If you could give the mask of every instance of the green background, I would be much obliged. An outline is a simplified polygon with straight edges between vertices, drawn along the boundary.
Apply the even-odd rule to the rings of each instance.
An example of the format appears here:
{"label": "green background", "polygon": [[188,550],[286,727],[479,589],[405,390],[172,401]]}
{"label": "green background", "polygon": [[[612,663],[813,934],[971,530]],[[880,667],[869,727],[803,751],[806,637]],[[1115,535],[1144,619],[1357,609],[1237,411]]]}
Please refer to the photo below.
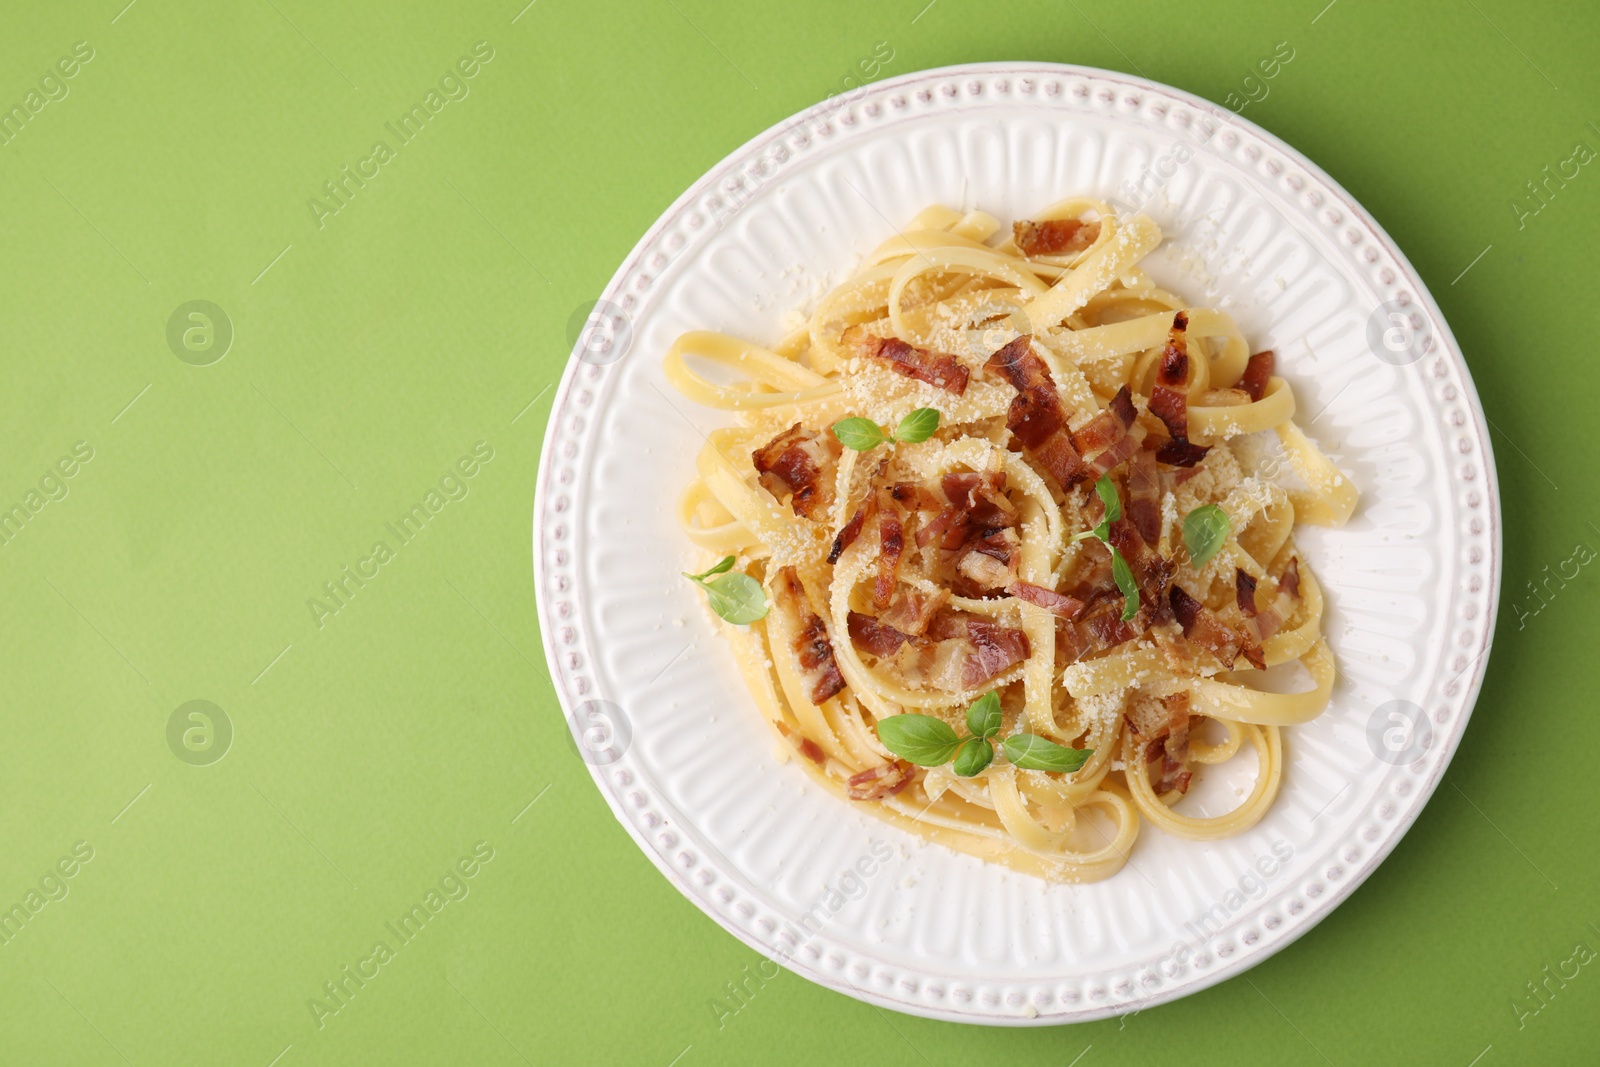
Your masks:
{"label": "green background", "polygon": [[[1593,1062],[1600,963],[1534,1000],[1525,985],[1600,940],[1595,795],[1593,570],[1529,591],[1600,536],[1589,419],[1596,383],[1593,314],[1600,180],[1587,166],[1534,213],[1526,184],[1585,144],[1600,150],[1600,16],[1590,2],[1072,3],[744,4],[482,0],[435,4],[101,2],[6,5],[0,24],[0,106],[18,105],[80,40],[94,55],[0,150],[0,507],[29,513],[1,550],[0,908],[63,885],[0,950],[0,1062],[21,1064],[670,1063],[1135,1063]],[[575,308],[596,295],[645,228],[701,172],[756,133],[835,90],[880,41],[894,50],[880,77],[973,60],[1056,60],[1136,72],[1222,102],[1281,41],[1296,53],[1245,114],[1308,154],[1367,205],[1418,267],[1460,339],[1493,424],[1505,509],[1505,575],[1499,634],[1475,717],[1445,782],[1395,854],[1333,916],[1248,976],[1123,1020],[1038,1031],[997,1031],[896,1016],[782,974],[721,1025],[709,1003],[759,959],[670,889],[616,824],[572,750],[543,668],[530,569],[530,515],[541,436]],[[320,1030],[306,1001],[354,964],[475,845],[494,858]],[[494,52],[453,100],[320,227],[309,205],[479,42]],[[236,333],[224,358],[206,367],[180,361],[165,336],[173,310],[196,298],[220,304]],[[191,699],[219,705],[235,731],[225,759],[195,767],[168,747],[168,718]],[[481,441],[494,454],[408,545],[386,531]],[[306,603],[347,565],[379,570],[320,626]],[[59,484],[46,475],[81,440],[94,455]],[[47,878],[78,841],[94,853],[69,879]],[[63,497],[26,509],[39,483]],[[395,558],[363,565],[380,539]]]}

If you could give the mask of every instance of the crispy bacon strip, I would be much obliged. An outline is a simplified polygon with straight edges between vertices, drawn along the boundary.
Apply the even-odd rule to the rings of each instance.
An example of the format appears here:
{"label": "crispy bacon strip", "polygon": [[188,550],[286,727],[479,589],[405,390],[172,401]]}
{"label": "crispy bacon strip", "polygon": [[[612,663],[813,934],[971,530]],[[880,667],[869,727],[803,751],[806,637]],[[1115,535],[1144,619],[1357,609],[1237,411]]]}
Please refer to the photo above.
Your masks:
{"label": "crispy bacon strip", "polygon": [[917,348],[898,338],[880,338],[868,333],[860,325],[846,329],[840,341],[861,356],[883,360],[898,373],[958,395],[964,394],[970,377],[970,370],[954,356]]}
{"label": "crispy bacon strip", "polygon": [[1188,419],[1187,412],[1187,394],[1180,390],[1157,385],[1153,388],[1148,407],[1151,413],[1160,419],[1174,439],[1186,439]]}
{"label": "crispy bacon strip", "polygon": [[1179,586],[1172,584],[1169,593],[1169,602],[1174,615],[1183,630],[1185,638],[1213,654],[1225,668],[1231,669],[1241,654],[1259,669],[1264,669],[1264,661],[1259,644],[1249,640],[1223,623],[1208,609]]}
{"label": "crispy bacon strip", "polygon": [[1298,599],[1300,582],[1298,556],[1293,556],[1290,560],[1278,582],[1280,592]]}
{"label": "crispy bacon strip", "polygon": [[1012,596],[1042,608],[1063,619],[1072,620],[1082,614],[1085,606],[1082,602],[1070,596],[1056,592],[1034,584],[1019,581],[1013,583],[1006,588],[1006,592]]}
{"label": "crispy bacon strip", "polygon": [[947,589],[940,589],[933,593],[927,593],[902,585],[888,611],[879,618],[882,623],[902,633],[913,636],[921,636],[926,632],[933,619],[949,600],[951,595]]}
{"label": "crispy bacon strip", "polygon": [[1241,611],[1248,619],[1257,616],[1256,596],[1257,580],[1242,569],[1236,568],[1236,598]]}
{"label": "crispy bacon strip", "polygon": [[838,669],[825,625],[819,616],[810,614],[794,644],[802,671],[811,687],[810,698],[813,704],[821,705],[846,688],[846,683]]}
{"label": "crispy bacon strip", "polygon": [[1017,518],[1017,509],[1005,495],[1006,476],[1004,471],[992,472],[954,472],[943,475],[942,487],[951,504],[966,511],[974,523],[986,528],[1014,525]]}
{"label": "crispy bacon strip", "polygon": [[1106,410],[1099,413],[1079,430],[1071,434],[1072,444],[1083,456],[1113,446],[1125,437],[1136,416],[1136,411],[1131,399],[1131,390],[1125,384],[1115,396]]}
{"label": "crispy bacon strip", "polygon": [[1236,588],[1239,607],[1246,617],[1245,634],[1258,643],[1265,642],[1295,613],[1299,600],[1299,581],[1298,558],[1293,556],[1277,583],[1277,590],[1270,604],[1258,610],[1256,606],[1256,580],[1240,569],[1236,569]]}
{"label": "crispy bacon strip", "polygon": [[1156,458],[1162,463],[1181,468],[1190,468],[1201,462],[1210,450],[1210,446],[1197,446],[1188,441],[1174,438],[1162,443],[1156,453]]}
{"label": "crispy bacon strip", "polygon": [[1020,565],[1020,540],[1013,528],[1002,528],[970,542],[965,552],[957,562],[957,573],[975,584],[980,591],[1004,588],[1014,581]]}
{"label": "crispy bacon strip", "polygon": [[813,703],[820,706],[846,688],[846,683],[838,669],[833,650],[824,622],[814,611],[793,567],[785,567],[778,575],[775,590],[786,609],[794,611],[801,625],[793,644],[802,676],[810,690],[809,696]]}
{"label": "crispy bacon strip", "polygon": [[1138,448],[1138,441],[1130,435],[1125,435],[1114,444],[1101,452],[1090,465],[1092,473],[1098,476],[1107,473],[1121,463],[1133,456]]}
{"label": "crispy bacon strip", "polygon": [[1141,449],[1132,458],[1127,479],[1128,500],[1127,514],[1146,543],[1154,544],[1159,541],[1161,529],[1160,503],[1162,492],[1161,480],[1153,454]]}
{"label": "crispy bacon strip", "polygon": [[851,611],[848,615],[847,622],[849,635],[855,644],[876,657],[885,658],[892,656],[911,637],[871,616]]}
{"label": "crispy bacon strip", "polygon": [[1025,256],[1070,254],[1080,252],[1088,248],[1100,237],[1100,224],[1098,220],[1061,219],[1038,222],[1025,220],[1013,222],[1013,239]]}
{"label": "crispy bacon strip", "polygon": [[1083,654],[1100,651],[1136,639],[1139,631],[1131,624],[1120,619],[1125,602],[1120,590],[1114,587],[1095,591],[1085,602],[1085,613],[1076,625]]}
{"label": "crispy bacon strip", "polygon": [[847,783],[847,796],[853,800],[866,801],[881,800],[902,790],[914,780],[915,770],[913,765],[903,760],[896,760],[861,772],[851,777]]}
{"label": "crispy bacon strip", "polygon": [[918,529],[915,538],[918,548],[925,548],[937,539],[938,547],[948,550],[958,549],[965,541],[970,528],[969,516],[964,510],[952,506],[943,510],[933,519]]}
{"label": "crispy bacon strip", "polygon": [[1181,692],[1163,698],[1162,702],[1169,714],[1163,736],[1152,743],[1151,750],[1147,750],[1147,761],[1152,761],[1158,753],[1163,761],[1161,776],[1156,786],[1157,792],[1164,794],[1175,790],[1185,794],[1193,777],[1189,767],[1190,693]]}
{"label": "crispy bacon strip", "polygon": [[1184,311],[1174,313],[1173,323],[1157,367],[1156,381],[1149,404],[1149,411],[1163,422],[1171,438],[1157,449],[1156,457],[1160,462],[1183,468],[1191,467],[1203,460],[1210,446],[1198,446],[1188,442],[1188,397],[1189,359],[1186,333],[1189,319]]}
{"label": "crispy bacon strip", "polygon": [[943,506],[934,493],[920,484],[901,482],[890,487],[889,492],[892,499],[906,509],[913,511],[939,511]]}
{"label": "crispy bacon strip", "polygon": [[835,564],[845,550],[857,539],[865,524],[875,513],[877,504],[876,497],[870,494],[836,535],[827,558],[828,563]]}
{"label": "crispy bacon strip", "polygon": [[904,529],[899,514],[893,506],[885,506],[885,501],[880,500],[879,513],[879,536],[880,552],[873,593],[874,606],[881,612],[889,607],[897,583],[901,559],[904,549]]}
{"label": "crispy bacon strip", "polygon": [[1246,368],[1238,382],[1238,387],[1247,393],[1252,402],[1261,400],[1269,380],[1275,369],[1275,353],[1271,349],[1250,355]]}
{"label": "crispy bacon strip", "polygon": [[825,754],[819,745],[783,721],[779,720],[774,724],[780,734],[798,754],[814,763],[819,765],[825,762]]}
{"label": "crispy bacon strip", "polygon": [[1188,322],[1186,314],[1181,311],[1175,314],[1168,341],[1164,347],[1157,366],[1156,384],[1152,391],[1149,410],[1163,422],[1171,436],[1177,440],[1186,440],[1188,433],[1187,402],[1187,386],[1189,365],[1186,332]]}
{"label": "crispy bacon strip", "polygon": [[987,620],[972,618],[966,622],[967,636],[977,651],[961,665],[961,686],[966,689],[974,689],[983,685],[1029,655],[1029,642],[1025,633]]}
{"label": "crispy bacon strip", "polygon": [[762,485],[777,498],[791,493],[791,505],[796,514],[808,518],[815,518],[828,504],[830,494],[822,471],[837,458],[836,443],[797,423],[751,454]]}
{"label": "crispy bacon strip", "polygon": [[1158,365],[1156,379],[1159,384],[1174,389],[1183,389],[1187,386],[1189,363],[1186,332],[1189,320],[1185,311],[1175,312],[1167,343],[1163,349]]}
{"label": "crispy bacon strip", "polygon": [[1005,379],[1018,393],[1008,409],[1007,429],[1051,474],[1063,488],[1069,488],[1085,478],[1088,472],[1080,453],[1073,445],[1066,431],[1067,417],[1048,366],[1031,349],[1032,336],[1024,333],[991,355],[984,367],[987,371]]}
{"label": "crispy bacon strip", "polygon": [[1158,625],[1171,620],[1171,608],[1168,590],[1175,567],[1173,563],[1162,556],[1146,542],[1130,518],[1124,517],[1111,524],[1108,538],[1128,563],[1140,592],[1140,616],[1148,615],[1149,624]]}

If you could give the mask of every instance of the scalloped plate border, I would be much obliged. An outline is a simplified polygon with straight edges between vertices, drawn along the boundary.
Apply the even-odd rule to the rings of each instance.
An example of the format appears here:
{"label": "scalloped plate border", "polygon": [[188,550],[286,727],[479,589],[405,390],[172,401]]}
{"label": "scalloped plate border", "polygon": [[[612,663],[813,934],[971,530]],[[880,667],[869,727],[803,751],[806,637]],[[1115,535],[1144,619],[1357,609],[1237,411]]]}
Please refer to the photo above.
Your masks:
{"label": "scalloped plate border", "polygon": [[[1453,608],[1445,613],[1465,641],[1447,667],[1456,673],[1438,688],[1445,707],[1432,716],[1439,739],[1411,768],[1410,789],[1395,790],[1401,807],[1361,855],[1360,864],[1344,870],[1336,862],[1319,882],[1266,895],[1247,914],[1277,906],[1283,912],[1281,927],[1268,935],[1243,938],[1230,957],[1204,969],[1189,968],[1149,992],[1133,989],[1132,975],[1084,999],[1042,976],[1033,982],[969,988],[932,968],[917,972],[817,939],[850,964],[829,973],[757,932],[758,921],[789,918],[766,915],[759,901],[741,900],[735,880],[717,868],[717,857],[699,856],[693,867],[700,882],[691,881],[672,855],[676,839],[668,833],[651,838],[640,823],[655,801],[649,800],[643,812],[624,810],[621,791],[636,785],[626,757],[607,766],[585,763],[616,818],[672,885],[734,937],[818,984],[876,1005],[935,1019],[992,1025],[1052,1025],[1110,1017],[1188,996],[1247,970],[1299,938],[1348,897],[1390,853],[1418,816],[1440,781],[1463,735],[1484,676],[1494,631],[1501,575],[1501,522],[1489,431],[1467,366],[1442,314],[1409,262],[1373,218],[1319,167],[1261,127],[1196,96],[1149,80],[1088,67],[1038,63],[984,63],[925,70],[870,84],[834,100],[820,102],[755,137],[718,163],[675,201],[631,251],[601,295],[628,310],[647,294],[655,277],[695,242],[717,231],[707,227],[706,211],[722,208],[717,190],[759,157],[779,172],[817,146],[871,136],[873,129],[901,118],[931,114],[942,107],[981,107],[989,100],[1024,99],[1069,111],[1142,112],[1180,125],[1208,116],[1220,124],[1216,151],[1299,196],[1307,211],[1343,239],[1352,263],[1388,299],[1414,304],[1427,317],[1435,348],[1416,364],[1435,381],[1434,410],[1465,415],[1452,421],[1459,433],[1447,472],[1468,484],[1483,475],[1484,494],[1468,493],[1469,519],[1459,532],[1471,568],[1488,572],[1488,581],[1465,593],[1455,581]],[[606,367],[580,361],[575,348],[553,401],[540,461],[533,513],[533,569],[541,637],[559,702],[569,718],[590,688],[585,662],[573,649],[588,645],[588,637],[574,630],[570,600],[576,566],[553,544],[564,539],[572,500],[564,488],[592,426],[579,416],[591,397],[586,384],[602,380]],[[882,990],[855,985],[845,975],[850,970],[869,969]],[[1155,972],[1148,965],[1135,969],[1147,986]],[[1454,561],[1450,573],[1460,579],[1469,565]],[[1459,503],[1447,519],[1466,518]],[[793,132],[804,123],[819,137]],[[1335,842],[1335,853],[1355,840]]]}

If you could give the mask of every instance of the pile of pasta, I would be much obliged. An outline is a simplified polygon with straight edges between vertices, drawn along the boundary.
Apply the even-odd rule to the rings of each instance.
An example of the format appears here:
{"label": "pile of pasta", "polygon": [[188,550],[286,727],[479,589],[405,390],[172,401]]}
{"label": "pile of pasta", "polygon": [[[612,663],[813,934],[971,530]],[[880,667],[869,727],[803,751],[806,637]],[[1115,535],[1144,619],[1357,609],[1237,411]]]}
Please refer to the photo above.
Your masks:
{"label": "pile of pasta", "polygon": [[[1321,633],[1322,592],[1291,537],[1296,522],[1339,526],[1353,513],[1357,491],[1295,424],[1296,399],[1269,352],[1252,353],[1232,318],[1158,288],[1139,264],[1163,239],[1154,221],[1089,198],[1071,198],[1005,230],[992,215],[933,207],[914,217],[771,348],[715,332],[688,332],[665,355],[665,375],[685,397],[737,417],[710,435],[679,508],[686,536],[712,560],[729,555],[766,590],[772,610],[752,625],[723,627],[757,704],[815,780],[846,800],[937,843],[1055,881],[1100,880],[1123,866],[1143,820],[1194,840],[1233,835],[1255,824],[1273,802],[1284,770],[1281,727],[1311,720],[1327,706],[1336,666]],[[1019,769],[1001,756],[973,778],[900,760],[878,738],[876,723],[905,712],[937,717],[964,732],[964,710],[989,691],[1000,694],[1003,736],[1024,731],[1093,754],[1072,773]],[[1232,760],[1247,748],[1255,752],[1255,787],[1231,812],[1206,817],[1177,810],[1199,768]],[[909,411],[937,409],[938,429],[924,440],[845,449],[830,429],[843,418],[873,419],[888,434]],[[1227,516],[1221,546],[1199,567],[1188,551],[1184,519],[1210,504]],[[1111,548],[1118,549],[1139,589],[1133,599],[1114,580]],[[1115,522],[1096,483],[1115,488]]]}

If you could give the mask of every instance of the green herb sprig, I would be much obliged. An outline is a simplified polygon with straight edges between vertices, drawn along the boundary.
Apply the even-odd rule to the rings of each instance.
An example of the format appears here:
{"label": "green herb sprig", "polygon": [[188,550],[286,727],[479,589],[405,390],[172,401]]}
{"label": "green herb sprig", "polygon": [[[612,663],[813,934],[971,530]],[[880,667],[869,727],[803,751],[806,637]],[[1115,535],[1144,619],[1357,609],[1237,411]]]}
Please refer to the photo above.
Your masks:
{"label": "green herb sprig", "polygon": [[1185,543],[1193,569],[1200,570],[1220,551],[1230,533],[1231,523],[1226,512],[1217,504],[1207,504],[1193,510],[1184,518],[1183,533]]}
{"label": "green herb sprig", "polygon": [[[970,733],[964,737],[942,719],[920,714],[900,714],[880,720],[876,728],[881,742],[895,755],[919,766],[933,767],[954,761],[953,771],[960,777],[974,777],[990,765],[995,756],[994,738],[1002,724],[999,691],[991,691],[972,704],[966,711],[966,723]],[[1093,749],[1076,749],[1060,745],[1031,733],[1021,733],[1005,738],[1000,745],[1009,763],[1020,769],[1059,772],[1077,771],[1093,754]]]}
{"label": "green herb sprig", "polygon": [[731,571],[736,559],[731,555],[724,558],[708,570],[697,575],[683,572],[684,576],[697,584],[706,592],[710,608],[724,620],[739,625],[747,625],[765,617],[770,607],[761,585],[747,574]]}
{"label": "green herb sprig", "polygon": [[1110,543],[1109,534],[1111,524],[1122,519],[1122,508],[1119,494],[1110,476],[1106,474],[1101,476],[1095,484],[1094,489],[1104,505],[1104,517],[1093,529],[1074,534],[1073,541],[1094,537],[1106,544],[1111,553],[1113,578],[1124,598],[1124,606],[1121,621],[1130,621],[1137,615],[1140,605],[1140,593],[1129,565],[1116,546]]}
{"label": "green herb sprig", "polygon": [[883,443],[916,443],[926,440],[938,429],[941,414],[934,408],[918,408],[906,415],[891,434],[874,421],[863,417],[852,417],[841,420],[832,426],[831,432],[844,446],[856,451],[867,451]]}

